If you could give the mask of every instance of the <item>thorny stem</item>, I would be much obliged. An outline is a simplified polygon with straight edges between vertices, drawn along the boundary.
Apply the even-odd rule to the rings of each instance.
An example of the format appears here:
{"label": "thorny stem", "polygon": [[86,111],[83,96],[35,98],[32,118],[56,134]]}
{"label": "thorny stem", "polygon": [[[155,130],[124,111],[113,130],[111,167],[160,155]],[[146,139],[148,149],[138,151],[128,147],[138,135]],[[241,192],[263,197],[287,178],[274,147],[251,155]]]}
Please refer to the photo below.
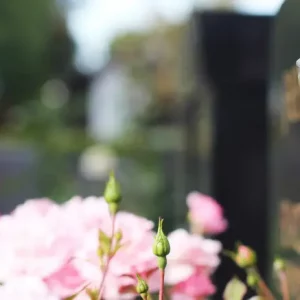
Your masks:
{"label": "thorny stem", "polygon": [[111,253],[113,241],[113,239],[115,231],[115,222],[116,216],[115,214],[111,216],[112,220],[112,224],[111,239],[111,240],[109,245],[107,261],[103,272],[103,276],[99,287],[99,293],[98,300],[102,300],[103,291],[104,287],[105,280],[107,276],[109,269],[110,262],[113,256]]}
{"label": "thorny stem", "polygon": [[280,282],[281,291],[283,299],[284,300],[290,300],[290,296],[289,291],[287,277],[285,271],[279,271],[278,274]]}
{"label": "thorny stem", "polygon": [[160,269],[160,285],[159,296],[159,300],[164,300],[164,283],[165,271],[164,269]]}

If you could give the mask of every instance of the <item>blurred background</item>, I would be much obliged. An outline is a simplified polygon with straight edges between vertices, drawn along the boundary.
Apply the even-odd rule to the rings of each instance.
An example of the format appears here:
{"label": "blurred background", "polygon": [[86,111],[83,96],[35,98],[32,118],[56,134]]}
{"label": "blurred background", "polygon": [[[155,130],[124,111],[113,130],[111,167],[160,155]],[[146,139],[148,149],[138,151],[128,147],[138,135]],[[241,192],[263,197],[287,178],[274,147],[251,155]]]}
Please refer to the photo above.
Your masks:
{"label": "blurred background", "polygon": [[[283,71],[295,64],[300,47],[293,45],[300,26],[297,16],[289,19],[287,11],[279,10],[284,0],[129,0],[125,1],[109,0],[1,0],[0,5],[0,212],[7,213],[26,199],[48,197],[58,202],[64,202],[74,195],[101,195],[109,170],[114,169],[124,189],[124,208],[154,220],[160,215],[164,216],[168,230],[186,225],[185,197],[189,191],[196,190],[212,195],[221,203],[229,220],[230,229],[221,239],[226,247],[232,247],[235,240],[241,240],[257,249],[262,258],[261,267],[267,275],[267,263],[276,240],[277,198],[272,168],[278,158],[272,159],[283,131],[281,76]],[[224,267],[216,277],[227,279],[229,267]],[[300,192],[297,188],[295,200],[300,202]],[[287,0],[293,6],[297,1]]]}

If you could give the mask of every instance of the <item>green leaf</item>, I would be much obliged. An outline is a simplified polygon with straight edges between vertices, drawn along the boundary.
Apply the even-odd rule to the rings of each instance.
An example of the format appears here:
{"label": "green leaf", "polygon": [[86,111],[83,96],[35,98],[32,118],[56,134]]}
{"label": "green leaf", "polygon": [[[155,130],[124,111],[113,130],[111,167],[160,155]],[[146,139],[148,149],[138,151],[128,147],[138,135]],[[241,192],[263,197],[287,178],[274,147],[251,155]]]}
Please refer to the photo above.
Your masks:
{"label": "green leaf", "polygon": [[98,234],[98,239],[100,243],[109,243],[111,242],[111,238],[107,235],[106,234],[106,233],[99,229]]}
{"label": "green leaf", "polygon": [[98,300],[99,295],[99,291],[97,290],[90,289],[86,289],[86,293],[87,293],[90,299],[91,300]]}
{"label": "green leaf", "polygon": [[90,285],[88,284],[84,286],[84,287],[74,294],[68,297],[62,299],[65,300],[73,300],[82,292]]}
{"label": "green leaf", "polygon": [[235,261],[236,255],[233,251],[227,250],[226,249],[222,251],[222,254],[227,257],[233,260],[234,261]]}
{"label": "green leaf", "polygon": [[245,294],[246,294],[247,288],[245,284],[238,279],[239,278],[233,277],[228,283],[225,289],[223,296],[224,300],[242,300]]}
{"label": "green leaf", "polygon": [[114,254],[115,255],[119,250],[125,246],[125,244],[117,243],[115,246],[114,251],[113,249],[112,254]]}
{"label": "green leaf", "polygon": [[73,300],[77,297],[78,293],[77,293],[73,295],[63,299],[64,300]]}
{"label": "green leaf", "polygon": [[[98,256],[99,254],[101,258],[104,254],[107,255],[109,254],[109,252],[111,244],[111,238],[105,234],[102,230],[99,230],[98,234],[99,248],[101,251],[99,249],[98,254]],[[102,255],[100,255],[99,251],[102,252]]]}

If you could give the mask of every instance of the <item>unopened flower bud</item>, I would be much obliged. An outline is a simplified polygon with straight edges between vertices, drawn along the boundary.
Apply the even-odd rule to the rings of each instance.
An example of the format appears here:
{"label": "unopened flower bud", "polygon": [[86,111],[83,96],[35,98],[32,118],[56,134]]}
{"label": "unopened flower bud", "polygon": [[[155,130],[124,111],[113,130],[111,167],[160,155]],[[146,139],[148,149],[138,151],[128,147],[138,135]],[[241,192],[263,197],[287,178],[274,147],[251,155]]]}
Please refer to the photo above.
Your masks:
{"label": "unopened flower bud", "polygon": [[285,261],[284,260],[280,258],[276,258],[273,264],[274,270],[277,272],[285,271],[286,267]]}
{"label": "unopened flower bud", "polygon": [[158,259],[159,266],[162,270],[163,269],[166,267],[167,262],[166,262],[166,257],[170,252],[170,246],[169,242],[162,229],[163,219],[160,218],[159,221],[158,229],[153,246],[153,253],[159,258],[165,258],[165,259]]}
{"label": "unopened flower bud", "polygon": [[238,266],[242,268],[248,268],[253,266],[256,265],[257,260],[256,255],[256,253],[251,248],[244,245],[239,245],[237,251],[237,253],[235,257],[235,261]]}
{"label": "unopened flower bud", "polygon": [[149,289],[148,285],[145,280],[143,280],[138,274],[136,275],[138,282],[136,288],[137,293],[141,295],[143,295],[147,294]]}
{"label": "unopened flower bud", "polygon": [[105,188],[104,195],[105,201],[108,203],[110,212],[114,216],[117,212],[119,208],[119,204],[122,198],[120,185],[116,179],[113,172],[111,172],[110,176]]}

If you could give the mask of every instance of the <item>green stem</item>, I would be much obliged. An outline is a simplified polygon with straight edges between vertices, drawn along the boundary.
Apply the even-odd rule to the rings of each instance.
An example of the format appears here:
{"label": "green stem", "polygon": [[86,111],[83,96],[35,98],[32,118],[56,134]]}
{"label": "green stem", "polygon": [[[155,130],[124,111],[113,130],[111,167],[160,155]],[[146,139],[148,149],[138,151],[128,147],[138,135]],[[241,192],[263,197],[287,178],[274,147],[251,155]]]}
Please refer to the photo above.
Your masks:
{"label": "green stem", "polygon": [[114,255],[111,255],[112,246],[113,242],[113,239],[115,231],[115,222],[116,216],[114,213],[112,216],[112,226],[111,239],[109,247],[107,260],[106,265],[103,272],[103,276],[99,287],[99,293],[98,300],[102,300],[103,291],[104,289],[104,285],[109,269],[110,262],[113,256]]}

